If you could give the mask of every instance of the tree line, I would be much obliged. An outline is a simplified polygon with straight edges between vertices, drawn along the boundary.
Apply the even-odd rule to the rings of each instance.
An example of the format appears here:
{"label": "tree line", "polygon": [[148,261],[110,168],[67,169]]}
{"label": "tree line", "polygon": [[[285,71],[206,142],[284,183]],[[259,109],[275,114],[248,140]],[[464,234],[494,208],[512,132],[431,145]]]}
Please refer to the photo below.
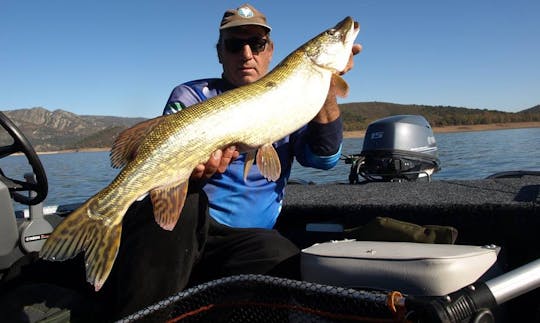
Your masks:
{"label": "tree line", "polygon": [[540,121],[540,105],[518,112],[506,112],[494,110],[482,109],[474,109],[446,106],[405,105],[382,102],[365,102],[361,103],[349,103],[340,105],[344,124],[344,130],[349,131],[366,129],[369,124],[378,119],[393,115],[408,114],[415,114],[424,116],[433,127],[444,126],[469,125],[475,125],[501,123],[524,122],[536,122]]}

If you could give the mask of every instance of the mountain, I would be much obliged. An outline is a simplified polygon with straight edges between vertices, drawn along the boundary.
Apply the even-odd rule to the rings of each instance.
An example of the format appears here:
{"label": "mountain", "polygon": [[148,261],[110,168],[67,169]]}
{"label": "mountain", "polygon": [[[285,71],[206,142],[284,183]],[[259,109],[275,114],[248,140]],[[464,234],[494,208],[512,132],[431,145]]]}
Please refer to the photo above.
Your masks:
{"label": "mountain", "polygon": [[[110,148],[118,133],[127,128],[147,119],[106,116],[78,115],[67,111],[59,110],[50,111],[41,107],[36,108],[3,111],[21,130],[33,145],[36,151],[50,151],[70,149],[101,148]],[[381,102],[364,102],[340,104],[345,130],[364,130],[371,122],[384,117],[401,114],[416,114],[424,116],[432,126],[461,125],[536,121],[540,121],[540,105],[518,112],[506,112],[483,109],[470,109],[461,107],[410,105]],[[7,134],[0,129],[0,145],[7,145]]]}
{"label": "mountain", "polygon": [[[99,148],[110,147],[114,139],[119,132],[141,121],[146,120],[143,118],[130,118],[106,116],[77,115],[68,111],[58,110],[50,111],[41,107],[37,107],[29,109],[23,109],[7,111],[2,112],[15,123],[33,145],[36,151],[49,151],[69,149],[94,148]],[[4,136],[1,137],[5,140]]]}

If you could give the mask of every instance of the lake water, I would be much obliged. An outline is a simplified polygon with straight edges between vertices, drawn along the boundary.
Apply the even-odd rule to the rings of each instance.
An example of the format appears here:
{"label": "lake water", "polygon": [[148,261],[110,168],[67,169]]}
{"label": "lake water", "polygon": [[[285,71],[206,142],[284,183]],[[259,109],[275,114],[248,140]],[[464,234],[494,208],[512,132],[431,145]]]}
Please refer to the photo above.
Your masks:
{"label": "lake water", "polygon": [[[480,179],[497,172],[515,170],[540,170],[540,128],[502,130],[473,132],[435,134],[442,170],[434,174],[433,179]],[[77,153],[43,154],[40,158],[47,173],[49,185],[49,194],[44,204],[51,205],[82,202],[110,183],[119,171],[110,167],[108,152],[79,152]],[[291,178],[320,183],[337,182],[347,182],[350,166],[342,161],[332,170],[324,171],[304,168],[295,163],[293,167]],[[24,156],[11,156],[0,160],[0,167],[7,176],[18,179],[22,179],[22,174],[31,170]],[[344,140],[342,153],[346,155],[358,154],[362,151],[363,139],[348,138]],[[20,210],[20,205],[15,207]]]}
{"label": "lake water", "polygon": [[[471,132],[449,133],[435,134],[442,169],[433,175],[433,179],[479,179],[484,178],[496,172],[516,170],[540,170],[540,128],[528,128],[524,129],[514,129]],[[339,181],[348,182],[348,176],[351,166],[342,162],[334,168],[327,171],[305,168],[297,164],[293,165],[293,173],[291,178],[298,178],[319,183]],[[362,152],[363,139],[351,139],[344,140],[342,151],[345,156]]]}

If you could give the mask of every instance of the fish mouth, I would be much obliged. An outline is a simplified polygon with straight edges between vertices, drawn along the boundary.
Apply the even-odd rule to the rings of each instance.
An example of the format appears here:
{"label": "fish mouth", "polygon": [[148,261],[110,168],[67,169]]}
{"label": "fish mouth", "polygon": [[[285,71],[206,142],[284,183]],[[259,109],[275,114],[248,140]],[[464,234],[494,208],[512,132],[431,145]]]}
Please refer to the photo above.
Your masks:
{"label": "fish mouth", "polygon": [[340,40],[344,45],[351,40],[349,39],[355,39],[359,32],[360,28],[359,23],[349,16],[347,16],[341,21],[328,31],[330,34],[334,34],[338,33],[340,36]]}
{"label": "fish mouth", "polygon": [[314,65],[331,71],[337,75],[342,72],[350,58],[354,41],[360,30],[359,25],[352,17],[348,16],[343,19],[332,28],[328,29],[315,38],[310,42],[305,45],[307,55]]}
{"label": "fish mouth", "polygon": [[345,31],[351,31],[355,33],[356,35],[359,31],[359,23],[349,16],[347,16],[341,21],[332,29],[336,30],[343,31],[343,40],[345,40],[346,36],[349,33]]}
{"label": "fish mouth", "polygon": [[343,43],[347,42],[347,40],[349,36],[353,38],[354,40],[358,34],[360,29],[359,24],[358,22],[353,20],[353,22],[352,26],[349,27],[349,32],[345,33],[343,33],[342,39]]}

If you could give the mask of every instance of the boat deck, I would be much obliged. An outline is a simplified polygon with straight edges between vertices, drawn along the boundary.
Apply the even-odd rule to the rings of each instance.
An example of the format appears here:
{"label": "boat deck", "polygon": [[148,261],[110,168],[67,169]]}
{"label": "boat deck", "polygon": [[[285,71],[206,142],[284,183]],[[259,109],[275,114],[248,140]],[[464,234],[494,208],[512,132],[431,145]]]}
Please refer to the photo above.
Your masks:
{"label": "boat deck", "polygon": [[[501,246],[510,256],[508,266],[512,268],[540,257],[540,235],[538,231],[540,227],[540,176],[524,176],[520,178],[506,178],[475,180],[438,180],[430,182],[403,182],[399,183],[375,182],[364,184],[353,184],[288,185],[283,210],[278,224],[281,229],[297,233],[303,231],[307,236],[295,239],[302,247],[316,241],[310,240],[309,232],[305,232],[305,223],[336,223],[348,228],[365,224],[377,216],[388,217],[421,225],[442,225],[455,227],[459,233],[456,243],[481,245],[486,244],[495,244]],[[333,238],[340,239],[339,233],[335,233]]]}
{"label": "boat deck", "polygon": [[[497,263],[498,269],[505,272],[540,258],[540,176],[524,176],[520,178],[506,178],[475,180],[450,180],[426,182],[403,182],[399,183],[377,182],[362,184],[289,185],[282,213],[277,226],[284,234],[302,248],[317,242],[347,238],[345,232],[310,232],[306,230],[306,223],[336,224],[345,229],[364,225],[376,217],[388,217],[421,225],[437,225],[452,226],[458,230],[457,244],[485,245],[494,244],[501,247]],[[510,317],[529,319],[533,317],[540,318],[540,289],[518,297],[505,304]]]}
{"label": "boat deck", "polygon": [[[540,258],[540,176],[524,176],[519,178],[504,178],[477,180],[446,180],[427,182],[403,182],[399,183],[379,182],[360,184],[288,185],[282,214],[277,226],[282,232],[301,247],[306,247],[314,243],[332,239],[341,239],[346,238],[345,232],[310,232],[306,230],[306,223],[336,224],[346,229],[364,225],[376,217],[388,217],[421,225],[439,225],[452,226],[458,230],[457,244],[485,245],[494,244],[502,247],[497,262],[500,269],[505,272]],[[540,306],[537,300],[540,295],[539,289],[508,302],[507,309],[511,317],[540,317]]]}

